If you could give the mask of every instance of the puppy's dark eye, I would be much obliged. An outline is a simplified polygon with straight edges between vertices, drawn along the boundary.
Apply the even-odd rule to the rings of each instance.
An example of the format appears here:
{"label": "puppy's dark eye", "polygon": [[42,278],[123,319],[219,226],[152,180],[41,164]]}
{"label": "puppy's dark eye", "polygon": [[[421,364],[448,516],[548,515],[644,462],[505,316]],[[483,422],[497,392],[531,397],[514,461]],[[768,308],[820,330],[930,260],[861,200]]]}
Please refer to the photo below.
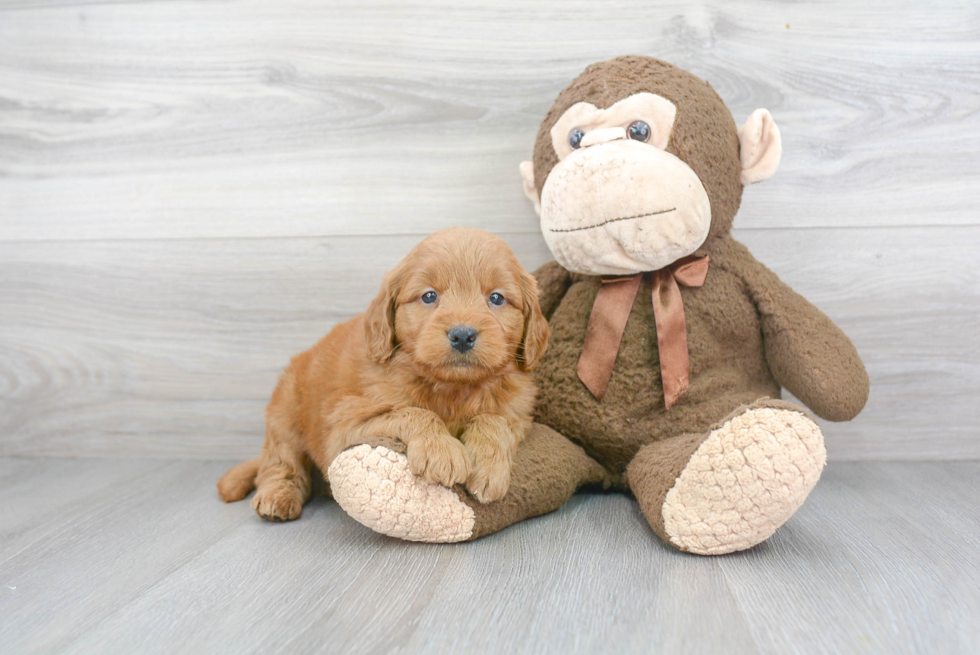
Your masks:
{"label": "puppy's dark eye", "polygon": [[421,299],[424,304],[434,304],[438,298],[438,294],[434,291],[428,291],[421,296]]}
{"label": "puppy's dark eye", "polygon": [[569,145],[574,149],[579,149],[581,141],[585,134],[585,132],[580,128],[575,128],[570,131],[568,138]]}
{"label": "puppy's dark eye", "polygon": [[490,294],[489,298],[489,302],[491,305],[500,306],[504,304],[505,300],[504,295],[495,292]]}
{"label": "puppy's dark eye", "polygon": [[650,128],[648,124],[643,121],[638,120],[630,124],[627,130],[628,136],[631,139],[646,142],[650,136]]}

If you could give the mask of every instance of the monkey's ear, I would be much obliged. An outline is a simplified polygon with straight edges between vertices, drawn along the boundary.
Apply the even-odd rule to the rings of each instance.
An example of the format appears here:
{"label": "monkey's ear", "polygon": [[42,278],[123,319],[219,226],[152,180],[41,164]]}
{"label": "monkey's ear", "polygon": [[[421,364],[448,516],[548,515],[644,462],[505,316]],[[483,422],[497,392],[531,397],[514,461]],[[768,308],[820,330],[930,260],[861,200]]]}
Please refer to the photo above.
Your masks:
{"label": "monkey's ear", "polygon": [[400,289],[402,276],[400,270],[396,269],[386,275],[380,291],[370,304],[365,314],[365,334],[368,357],[379,364],[385,364],[394,353],[395,343],[395,327],[396,299]]}
{"label": "monkey's ear", "polygon": [[756,109],[738,131],[740,145],[741,181],[743,185],[764,181],[774,174],[779,164],[782,151],[780,131],[767,109]]}
{"label": "monkey's ear", "polygon": [[532,161],[522,161],[519,166],[523,181],[523,185],[524,191],[527,196],[532,202],[536,213],[539,217],[541,213],[541,207],[540,200],[535,183],[534,176],[534,169]]}

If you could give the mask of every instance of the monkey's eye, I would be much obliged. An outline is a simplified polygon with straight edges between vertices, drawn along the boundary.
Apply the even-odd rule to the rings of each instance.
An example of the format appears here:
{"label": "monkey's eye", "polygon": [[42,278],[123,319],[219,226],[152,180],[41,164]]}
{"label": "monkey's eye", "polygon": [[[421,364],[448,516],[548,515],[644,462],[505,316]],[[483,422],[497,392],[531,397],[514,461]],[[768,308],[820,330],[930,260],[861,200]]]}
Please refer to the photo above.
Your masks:
{"label": "monkey's eye", "polygon": [[438,298],[438,294],[434,291],[428,291],[421,296],[421,299],[424,304],[430,305],[435,303]]}
{"label": "monkey's eye", "polygon": [[499,293],[495,292],[490,294],[489,299],[488,298],[490,304],[496,306],[501,306],[505,303],[505,299],[503,295]]}
{"label": "monkey's eye", "polygon": [[650,136],[650,127],[646,122],[637,120],[632,123],[628,126],[627,132],[630,139],[646,142]]}
{"label": "monkey's eye", "polygon": [[570,131],[568,138],[569,145],[574,149],[579,149],[581,141],[585,134],[584,130],[580,128],[575,128]]}

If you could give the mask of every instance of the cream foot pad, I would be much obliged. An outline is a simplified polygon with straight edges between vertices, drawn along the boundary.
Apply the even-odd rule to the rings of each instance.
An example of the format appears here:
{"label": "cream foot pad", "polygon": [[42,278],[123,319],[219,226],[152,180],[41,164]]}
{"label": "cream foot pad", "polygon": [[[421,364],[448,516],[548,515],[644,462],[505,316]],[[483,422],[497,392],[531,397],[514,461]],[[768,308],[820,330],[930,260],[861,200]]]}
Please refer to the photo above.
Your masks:
{"label": "cream foot pad", "polygon": [[799,412],[759,407],[738,415],[711,433],[694,454],[667,495],[663,508],[664,527],[673,544],[683,550],[699,554],[721,554],[749,548],[767,539],[797,510],[818,480],[826,460],[826,451],[819,427]]}
{"label": "cream foot pad", "polygon": [[343,510],[357,521],[377,532],[404,540],[442,543],[465,541],[472,535],[475,520],[472,508],[462,502],[454,491],[414,475],[410,470],[406,456],[382,446],[361,445],[346,450],[336,457],[329,467],[328,476],[332,494]]}

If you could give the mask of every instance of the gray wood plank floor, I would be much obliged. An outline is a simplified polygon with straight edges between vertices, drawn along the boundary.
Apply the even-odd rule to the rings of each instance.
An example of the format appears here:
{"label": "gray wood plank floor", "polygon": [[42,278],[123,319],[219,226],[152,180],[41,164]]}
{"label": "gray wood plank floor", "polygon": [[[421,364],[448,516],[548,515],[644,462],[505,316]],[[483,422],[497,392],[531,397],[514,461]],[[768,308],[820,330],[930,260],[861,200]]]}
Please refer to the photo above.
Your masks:
{"label": "gray wood plank floor", "polygon": [[633,500],[617,495],[580,495],[556,512],[470,544],[434,545],[404,543],[376,535],[347,518],[332,500],[315,498],[299,521],[276,525],[259,520],[245,502],[226,506],[217,499],[213,483],[230,462],[120,459],[6,459],[0,459],[0,653],[264,653],[342,652],[697,653],[975,653],[980,638],[980,462],[920,463],[832,463],[806,505],[772,540],[750,551],[712,559],[680,554],[662,545],[645,525]]}

